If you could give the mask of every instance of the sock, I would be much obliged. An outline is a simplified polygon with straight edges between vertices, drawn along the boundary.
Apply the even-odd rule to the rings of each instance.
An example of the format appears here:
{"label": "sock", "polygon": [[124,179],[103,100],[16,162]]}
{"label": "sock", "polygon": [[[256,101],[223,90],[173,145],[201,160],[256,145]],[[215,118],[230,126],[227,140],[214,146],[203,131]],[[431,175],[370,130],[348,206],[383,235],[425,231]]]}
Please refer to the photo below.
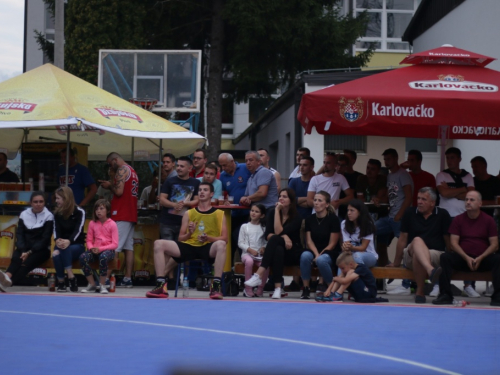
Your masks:
{"label": "sock", "polygon": [[129,281],[132,279],[128,277],[124,277],[123,280],[124,281]]}
{"label": "sock", "polygon": [[213,279],[213,283],[221,283],[221,278],[219,277],[214,277]]}
{"label": "sock", "polygon": [[166,278],[165,277],[161,278],[163,277],[157,277],[156,281],[157,283],[161,283],[162,284],[166,282]]}

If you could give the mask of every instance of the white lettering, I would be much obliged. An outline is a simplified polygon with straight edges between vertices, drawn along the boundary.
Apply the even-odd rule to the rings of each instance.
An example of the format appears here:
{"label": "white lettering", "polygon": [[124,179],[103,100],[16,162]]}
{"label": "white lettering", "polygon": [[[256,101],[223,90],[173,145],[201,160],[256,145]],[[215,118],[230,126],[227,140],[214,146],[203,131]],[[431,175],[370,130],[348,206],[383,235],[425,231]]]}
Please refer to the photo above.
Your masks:
{"label": "white lettering", "polygon": [[483,92],[498,92],[498,86],[491,84],[475,82],[468,81],[456,82],[449,82],[437,80],[423,80],[421,81],[413,81],[408,83],[409,87],[413,89],[424,90],[451,91]]}
{"label": "white lettering", "polygon": [[418,105],[413,107],[411,106],[398,106],[393,103],[389,106],[384,106],[379,103],[372,102],[372,116],[378,116],[411,117],[424,117],[433,118],[435,115],[435,111],[433,107],[426,108],[424,104]]}

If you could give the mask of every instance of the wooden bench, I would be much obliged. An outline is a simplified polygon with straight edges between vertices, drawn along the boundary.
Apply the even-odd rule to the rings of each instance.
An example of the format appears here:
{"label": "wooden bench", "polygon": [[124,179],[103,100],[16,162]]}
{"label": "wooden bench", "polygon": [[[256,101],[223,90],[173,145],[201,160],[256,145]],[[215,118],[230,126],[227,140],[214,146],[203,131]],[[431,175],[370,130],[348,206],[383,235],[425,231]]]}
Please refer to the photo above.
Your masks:
{"label": "wooden bench", "polygon": [[[108,268],[114,270],[118,270],[120,267],[119,257],[115,255],[115,258],[108,263]],[[54,265],[51,257],[45,262],[38,266],[38,268],[54,269]],[[0,258],[0,268],[6,269],[10,264],[12,258]],[[72,268],[76,270],[81,269],[80,264],[78,260],[77,260],[72,263]],[[99,262],[95,261],[90,264],[93,269],[99,269]]]}
{"label": "wooden bench", "polygon": [[[380,279],[408,279],[413,280],[414,278],[413,271],[402,267],[372,267],[371,270],[375,278]],[[452,276],[452,280],[488,281],[492,282],[492,275],[491,271],[483,272],[461,272],[455,271]],[[285,266],[284,271],[284,275],[289,276],[300,276],[300,267],[296,266]],[[235,263],[234,268],[235,274],[244,274],[244,263]],[[313,276],[319,276],[318,268],[313,268]],[[255,265],[252,272],[256,272],[257,268]]]}

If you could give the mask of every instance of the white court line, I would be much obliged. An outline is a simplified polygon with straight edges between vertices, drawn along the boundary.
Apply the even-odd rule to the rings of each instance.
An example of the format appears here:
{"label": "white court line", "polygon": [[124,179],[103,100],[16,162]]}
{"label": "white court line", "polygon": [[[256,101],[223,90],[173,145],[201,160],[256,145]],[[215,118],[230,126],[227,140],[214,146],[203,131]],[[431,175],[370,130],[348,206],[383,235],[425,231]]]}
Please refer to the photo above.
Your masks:
{"label": "white court line", "polygon": [[390,356],[378,354],[360,350],[351,349],[335,346],[297,340],[287,339],[269,336],[258,335],[212,329],[191,327],[187,326],[166,324],[127,320],[102,318],[83,316],[77,316],[57,314],[38,313],[17,311],[0,310],[0,313],[42,316],[64,318],[122,323],[151,326],[181,329],[195,331],[215,333],[229,335],[268,340],[308,346],[334,350],[373,357],[401,363],[433,371],[444,374],[457,375],[461,374],[454,372],[417,362]]}

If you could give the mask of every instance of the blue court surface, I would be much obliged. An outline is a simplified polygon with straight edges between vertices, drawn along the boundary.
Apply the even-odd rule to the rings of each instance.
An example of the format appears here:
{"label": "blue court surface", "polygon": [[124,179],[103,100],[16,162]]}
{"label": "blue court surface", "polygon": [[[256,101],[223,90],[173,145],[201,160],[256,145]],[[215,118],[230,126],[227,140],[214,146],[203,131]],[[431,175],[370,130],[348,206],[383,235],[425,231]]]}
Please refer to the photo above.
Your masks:
{"label": "blue court surface", "polygon": [[259,301],[180,299],[158,300],[142,298],[95,298],[91,297],[0,294],[0,368],[2,374],[206,374],[500,374],[500,310],[450,307],[367,305],[348,303],[306,303],[294,301]]}

